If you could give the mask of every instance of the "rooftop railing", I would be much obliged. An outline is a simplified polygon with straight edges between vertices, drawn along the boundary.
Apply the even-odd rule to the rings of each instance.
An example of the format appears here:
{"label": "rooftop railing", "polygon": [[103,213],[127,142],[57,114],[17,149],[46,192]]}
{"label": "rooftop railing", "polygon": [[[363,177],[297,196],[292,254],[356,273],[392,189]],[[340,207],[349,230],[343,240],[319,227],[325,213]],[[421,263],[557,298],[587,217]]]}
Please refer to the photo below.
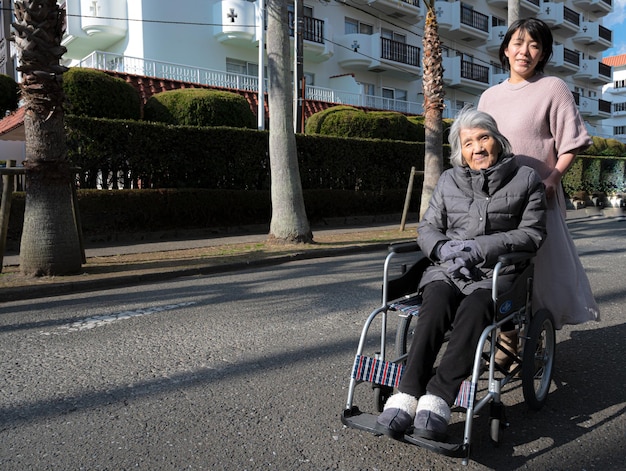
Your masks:
{"label": "rooftop railing", "polygon": [[[111,71],[200,84],[210,86],[249,91],[258,91],[258,77],[190,66],[160,61],[150,60],[99,51],[95,51],[80,61],[79,66],[106,71]],[[422,104],[411,102],[361,94],[308,85],[305,88],[305,99],[357,106],[415,114],[420,114],[423,110]],[[267,90],[267,80],[263,89]],[[410,59],[414,57],[409,53]]]}

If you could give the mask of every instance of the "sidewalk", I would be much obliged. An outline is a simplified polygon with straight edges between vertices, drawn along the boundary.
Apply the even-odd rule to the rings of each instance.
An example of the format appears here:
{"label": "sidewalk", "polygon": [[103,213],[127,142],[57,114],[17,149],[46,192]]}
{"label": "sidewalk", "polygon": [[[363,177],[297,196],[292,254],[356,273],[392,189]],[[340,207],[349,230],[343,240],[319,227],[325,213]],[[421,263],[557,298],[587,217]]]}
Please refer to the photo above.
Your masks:
{"label": "sidewalk", "polygon": [[173,238],[171,234],[149,234],[150,240],[129,240],[111,243],[87,241],[85,252],[87,263],[83,265],[81,274],[68,276],[35,278],[22,276],[19,272],[19,254],[11,253],[4,256],[2,273],[0,277],[0,302],[66,294],[74,292],[111,288],[149,282],[163,281],[183,276],[205,275],[260,266],[273,265],[290,261],[347,254],[368,251],[385,250],[390,242],[414,240],[416,232],[416,223],[407,224],[404,231],[400,231],[400,223],[390,220],[395,218],[378,219],[332,221],[332,226],[312,227],[315,244],[305,244],[267,245],[268,229],[263,227],[243,228],[236,233],[215,235],[188,231]]}
{"label": "sidewalk", "polygon": [[[268,229],[263,227],[243,228],[237,233],[216,234],[192,232],[177,234],[178,238],[159,239],[167,235],[150,234],[151,240],[131,240],[110,243],[86,241],[86,255],[87,263],[83,265],[81,274],[68,276],[35,278],[22,276],[19,272],[19,254],[8,254],[4,257],[3,270],[0,276],[0,302],[66,294],[168,280],[184,276],[206,275],[235,270],[274,265],[291,261],[370,251],[385,251],[390,242],[413,240],[416,235],[416,222],[407,223],[404,231],[400,231],[399,217],[388,217],[383,220],[368,219],[332,221],[332,226],[312,227],[315,244],[293,244],[268,246],[267,242]],[[624,210],[602,210],[594,208],[567,211],[568,221],[610,217],[624,220]]]}

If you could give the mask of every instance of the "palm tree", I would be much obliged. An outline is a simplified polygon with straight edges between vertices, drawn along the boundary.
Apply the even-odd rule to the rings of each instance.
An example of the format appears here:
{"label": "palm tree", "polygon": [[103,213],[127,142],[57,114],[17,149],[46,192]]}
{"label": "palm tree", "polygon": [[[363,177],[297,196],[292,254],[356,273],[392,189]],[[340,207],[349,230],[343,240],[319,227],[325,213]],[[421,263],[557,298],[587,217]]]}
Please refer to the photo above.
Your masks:
{"label": "palm tree", "polygon": [[26,187],[25,211],[20,253],[20,265],[22,273],[35,276],[72,274],[80,271],[82,258],[72,205],[71,171],[67,155],[63,108],[64,94],[62,89],[61,78],[65,68],[58,64],[66,49],[60,45],[65,26],[65,10],[59,7],[56,0],[15,0],[14,8],[15,18],[13,25],[20,64],[17,70],[22,72],[21,91],[26,109],[24,120],[26,147],[25,151]]}
{"label": "palm tree", "polygon": [[423,0],[428,10],[426,15],[423,41],[423,82],[424,104],[425,145],[424,176],[420,208],[420,220],[424,214],[427,208],[434,189],[443,170],[443,135],[442,112],[444,108],[444,98],[442,52],[441,43],[438,31],[438,25],[434,8],[435,0]]}
{"label": "palm tree", "polygon": [[269,77],[268,100],[270,114],[269,141],[272,213],[269,238],[270,241],[303,243],[312,241],[313,237],[306,214],[300,177],[295,135],[293,128],[293,87],[291,86],[288,11],[287,0],[268,0],[267,5],[267,15],[268,21],[267,36],[268,72]]}

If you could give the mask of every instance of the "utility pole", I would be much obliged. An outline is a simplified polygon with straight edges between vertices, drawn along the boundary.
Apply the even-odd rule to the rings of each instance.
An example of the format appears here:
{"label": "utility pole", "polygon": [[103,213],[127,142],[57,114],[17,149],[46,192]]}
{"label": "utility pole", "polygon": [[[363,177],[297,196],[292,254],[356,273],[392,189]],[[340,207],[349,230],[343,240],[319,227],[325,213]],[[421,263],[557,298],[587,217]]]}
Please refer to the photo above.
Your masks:
{"label": "utility pole", "polygon": [[303,15],[303,0],[295,0],[294,3],[294,87],[294,133],[302,132],[302,90],[303,68],[303,28],[304,24]]}
{"label": "utility pole", "polygon": [[257,14],[258,48],[259,46],[258,61],[258,94],[257,98],[258,106],[257,110],[258,124],[258,130],[265,130],[265,101],[264,97],[265,93],[264,80],[264,68],[265,44],[264,40],[265,30],[265,0],[258,0]]}

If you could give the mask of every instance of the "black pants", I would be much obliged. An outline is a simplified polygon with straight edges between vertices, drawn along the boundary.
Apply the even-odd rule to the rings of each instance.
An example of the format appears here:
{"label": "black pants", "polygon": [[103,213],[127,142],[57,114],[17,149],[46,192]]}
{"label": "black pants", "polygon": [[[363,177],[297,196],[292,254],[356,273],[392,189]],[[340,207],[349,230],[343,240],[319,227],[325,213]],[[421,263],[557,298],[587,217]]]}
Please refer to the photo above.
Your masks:
{"label": "black pants", "polygon": [[[417,323],[413,340],[408,355],[407,364],[399,386],[400,391],[418,398],[428,392],[444,399],[449,405],[453,404],[463,381],[471,372],[477,345],[484,328],[492,322],[492,309],[491,290],[479,289],[465,297],[456,287],[442,281],[437,281],[426,285],[423,291],[423,301]],[[445,334],[452,328],[448,344],[435,375],[433,377],[433,367],[438,353],[443,343]]]}

